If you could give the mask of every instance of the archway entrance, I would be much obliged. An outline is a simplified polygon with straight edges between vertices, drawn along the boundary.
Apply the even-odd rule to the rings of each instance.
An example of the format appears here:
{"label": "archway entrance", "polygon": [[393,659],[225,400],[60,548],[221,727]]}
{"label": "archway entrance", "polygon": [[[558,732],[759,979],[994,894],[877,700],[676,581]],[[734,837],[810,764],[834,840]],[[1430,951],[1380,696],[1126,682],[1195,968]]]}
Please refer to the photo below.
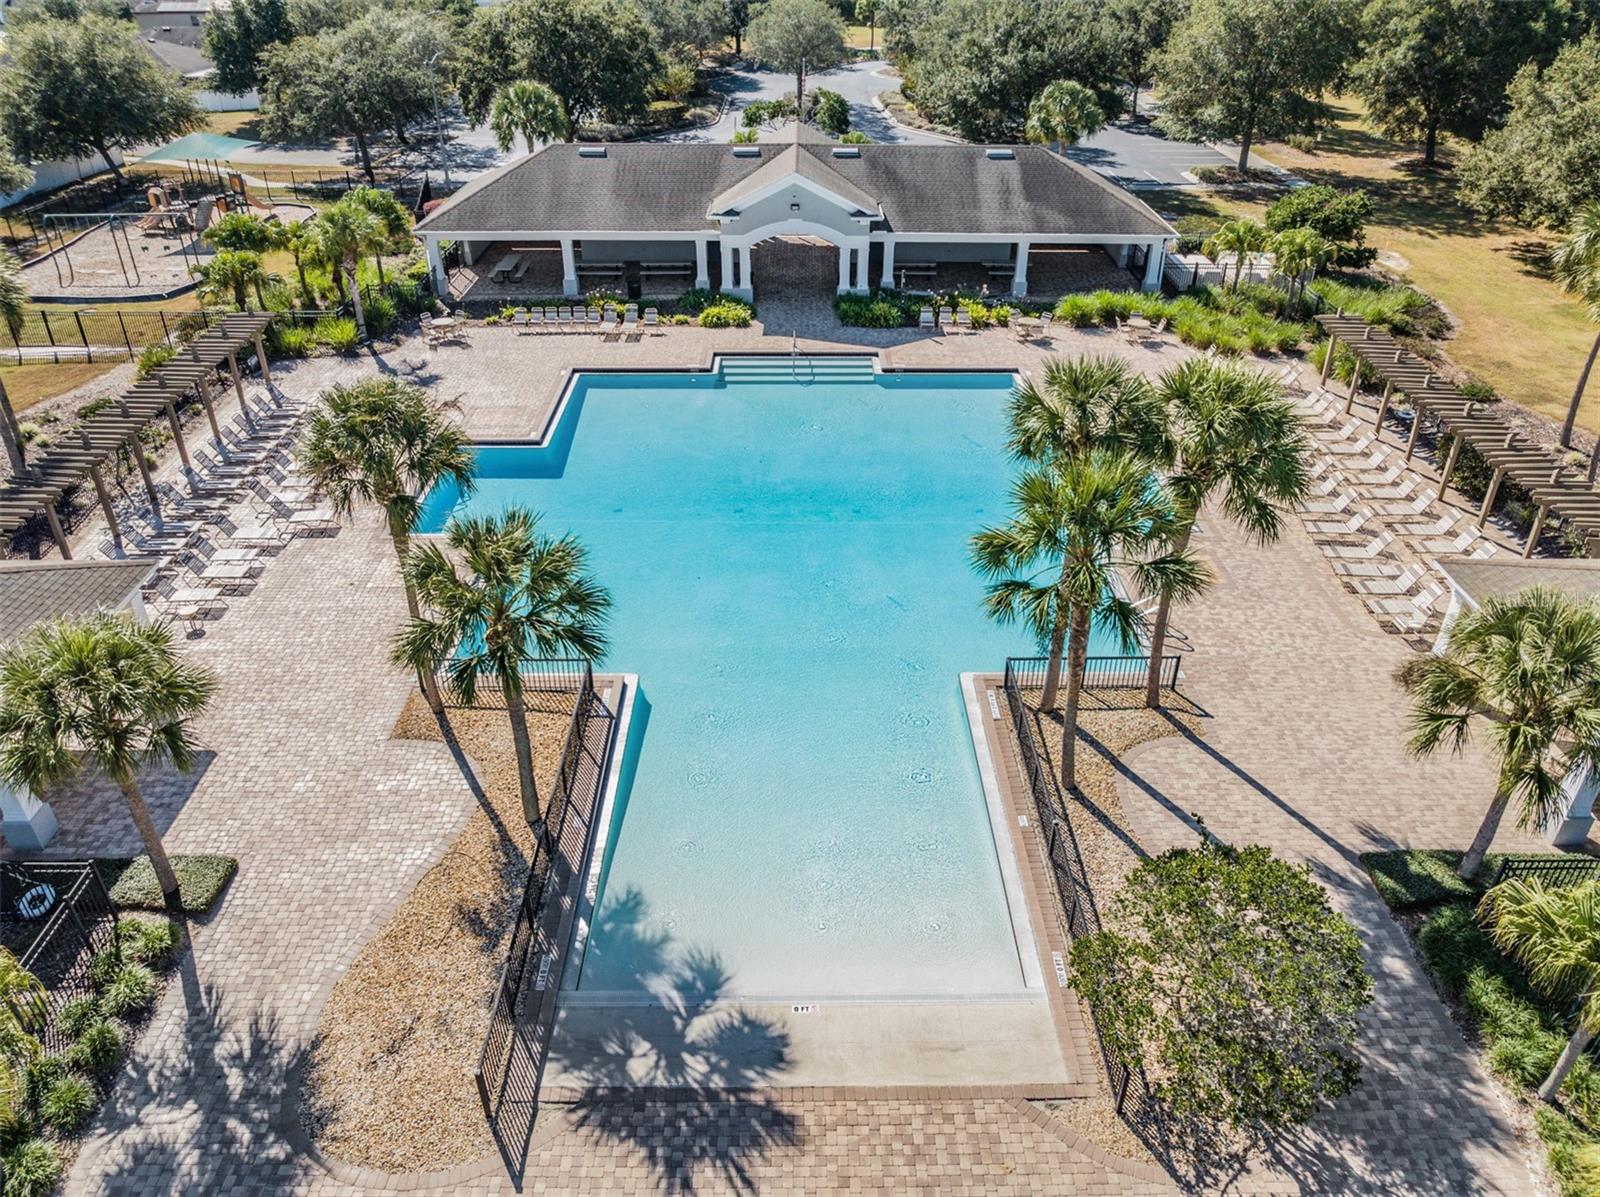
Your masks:
{"label": "archway entrance", "polygon": [[756,303],[764,326],[775,331],[794,330],[821,320],[831,322],[839,278],[839,248],[821,237],[802,235],[787,235],[770,238],[756,244],[750,251],[751,279]]}

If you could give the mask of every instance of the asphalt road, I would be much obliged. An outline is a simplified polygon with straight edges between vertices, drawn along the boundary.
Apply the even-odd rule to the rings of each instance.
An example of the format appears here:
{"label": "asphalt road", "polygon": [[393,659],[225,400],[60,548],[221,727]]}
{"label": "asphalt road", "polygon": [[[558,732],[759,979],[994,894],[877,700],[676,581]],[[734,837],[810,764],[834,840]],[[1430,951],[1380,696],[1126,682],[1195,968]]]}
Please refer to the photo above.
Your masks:
{"label": "asphalt road", "polygon": [[[1230,165],[1232,158],[1206,145],[1170,141],[1149,125],[1122,121],[1068,150],[1067,155],[1130,189],[1169,187],[1185,184],[1182,172],[1200,164]],[[824,87],[842,94],[851,106],[852,125],[877,142],[940,143],[950,139],[893,124],[874,98],[898,85],[887,63],[876,61],[852,64],[808,77],[807,87]],[[712,86],[729,100],[724,115],[715,125],[662,135],[660,141],[728,143],[739,124],[741,110],[752,101],[778,98],[793,90],[793,77],[765,70],[727,71]],[[451,171],[459,177],[472,177],[505,161],[487,127],[470,128],[460,125],[450,131]]]}

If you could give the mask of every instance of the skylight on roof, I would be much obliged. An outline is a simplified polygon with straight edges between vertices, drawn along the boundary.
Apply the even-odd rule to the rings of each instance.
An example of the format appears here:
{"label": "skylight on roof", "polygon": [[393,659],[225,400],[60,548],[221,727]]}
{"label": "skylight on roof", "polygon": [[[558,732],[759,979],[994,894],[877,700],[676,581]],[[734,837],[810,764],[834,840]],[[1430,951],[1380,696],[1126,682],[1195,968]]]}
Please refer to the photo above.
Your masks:
{"label": "skylight on roof", "polygon": [[832,149],[832,156],[835,158],[860,158],[860,149],[855,146],[837,146]]}
{"label": "skylight on roof", "polygon": [[741,144],[733,147],[732,152],[733,156],[744,158],[755,158],[761,156],[761,149],[757,146]]}
{"label": "skylight on roof", "polygon": [[1015,154],[1013,150],[1008,148],[990,148],[986,150],[986,157],[992,160],[1010,160],[1015,158]]}
{"label": "skylight on roof", "polygon": [[605,145],[581,145],[578,150],[578,155],[582,157],[595,158],[603,158],[607,156]]}

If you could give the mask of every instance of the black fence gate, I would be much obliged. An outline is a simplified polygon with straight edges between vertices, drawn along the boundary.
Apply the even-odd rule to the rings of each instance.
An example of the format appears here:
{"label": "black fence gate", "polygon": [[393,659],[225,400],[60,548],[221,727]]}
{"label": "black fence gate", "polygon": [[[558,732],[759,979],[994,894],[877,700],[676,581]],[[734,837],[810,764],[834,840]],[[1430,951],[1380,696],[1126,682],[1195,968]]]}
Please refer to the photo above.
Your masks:
{"label": "black fence gate", "polygon": [[63,1051],[69,1040],[56,1030],[57,1015],[69,1000],[91,994],[90,965],[98,953],[118,951],[117,917],[106,890],[91,862],[30,862],[0,861],[0,941],[17,957],[21,966],[34,975],[48,991],[41,1003],[11,1003],[20,1025],[43,1042],[47,1052]]}

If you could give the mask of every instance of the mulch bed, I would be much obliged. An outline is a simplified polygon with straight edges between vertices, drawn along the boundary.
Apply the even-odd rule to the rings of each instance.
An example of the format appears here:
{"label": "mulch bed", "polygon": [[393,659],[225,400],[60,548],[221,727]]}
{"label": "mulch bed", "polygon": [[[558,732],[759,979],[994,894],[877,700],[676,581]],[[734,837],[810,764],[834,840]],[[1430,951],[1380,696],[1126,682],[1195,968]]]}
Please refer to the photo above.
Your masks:
{"label": "mulch bed", "polygon": [[[509,725],[504,709],[448,709],[448,723],[460,747],[471,760],[488,798],[472,812],[460,834],[340,979],[321,1014],[301,1104],[302,1125],[321,1151],[344,1162],[396,1172],[433,1170],[482,1159],[495,1151],[480,1107],[474,1077],[510,927],[527,875],[531,835],[523,816]],[[529,723],[541,799],[548,794],[570,718],[569,710],[529,711]],[[419,693],[413,694],[395,727],[392,738],[442,741],[441,729]]]}

